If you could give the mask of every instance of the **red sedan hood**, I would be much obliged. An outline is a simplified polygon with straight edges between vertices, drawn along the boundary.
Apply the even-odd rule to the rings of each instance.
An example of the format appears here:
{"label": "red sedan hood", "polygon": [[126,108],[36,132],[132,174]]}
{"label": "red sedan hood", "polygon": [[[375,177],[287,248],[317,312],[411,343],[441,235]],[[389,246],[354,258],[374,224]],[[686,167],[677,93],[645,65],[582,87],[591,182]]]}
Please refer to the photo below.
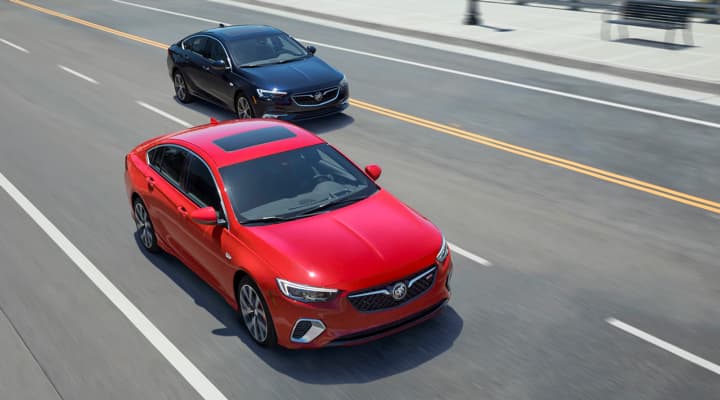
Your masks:
{"label": "red sedan hood", "polygon": [[256,227],[252,230],[260,239],[279,252],[277,259],[283,259],[283,266],[275,266],[284,278],[302,284],[331,287],[347,290],[357,290],[404,277],[432,264],[441,245],[441,233],[436,227],[385,191],[381,190],[369,198],[346,207],[310,217],[284,223]]}

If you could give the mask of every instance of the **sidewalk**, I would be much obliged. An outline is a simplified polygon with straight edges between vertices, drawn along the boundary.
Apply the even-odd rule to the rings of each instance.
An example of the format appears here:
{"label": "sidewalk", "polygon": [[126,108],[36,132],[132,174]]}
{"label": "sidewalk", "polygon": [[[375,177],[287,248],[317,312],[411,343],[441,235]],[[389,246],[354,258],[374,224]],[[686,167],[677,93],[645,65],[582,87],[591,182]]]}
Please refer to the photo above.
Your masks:
{"label": "sidewalk", "polygon": [[[600,39],[601,23],[601,11],[573,11],[541,5],[526,6],[497,2],[478,2],[482,25],[470,26],[462,24],[467,5],[466,0],[362,0],[348,1],[326,0],[253,0],[255,4],[288,7],[376,24],[469,40],[492,45],[629,70],[645,72],[672,77],[716,84],[720,84],[720,25],[693,22],[692,27],[695,47],[680,46],[670,49],[663,45],[665,30],[629,27],[629,39],[620,40],[616,24],[612,26],[612,40],[607,41]],[[675,43],[683,44],[682,32],[676,32]]]}

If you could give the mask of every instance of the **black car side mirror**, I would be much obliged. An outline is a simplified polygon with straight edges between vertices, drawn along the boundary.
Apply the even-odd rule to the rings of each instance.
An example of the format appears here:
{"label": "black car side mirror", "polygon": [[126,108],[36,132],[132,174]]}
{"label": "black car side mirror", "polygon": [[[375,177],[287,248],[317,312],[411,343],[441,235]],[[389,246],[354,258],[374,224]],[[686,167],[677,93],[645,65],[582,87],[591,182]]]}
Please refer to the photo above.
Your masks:
{"label": "black car side mirror", "polygon": [[315,54],[317,50],[316,47],[312,46],[307,46],[307,48],[306,48],[309,53],[314,55]]}
{"label": "black car side mirror", "polygon": [[218,71],[227,69],[229,68],[227,64],[226,64],[224,60],[214,60],[211,62],[211,66],[214,70],[218,70]]}

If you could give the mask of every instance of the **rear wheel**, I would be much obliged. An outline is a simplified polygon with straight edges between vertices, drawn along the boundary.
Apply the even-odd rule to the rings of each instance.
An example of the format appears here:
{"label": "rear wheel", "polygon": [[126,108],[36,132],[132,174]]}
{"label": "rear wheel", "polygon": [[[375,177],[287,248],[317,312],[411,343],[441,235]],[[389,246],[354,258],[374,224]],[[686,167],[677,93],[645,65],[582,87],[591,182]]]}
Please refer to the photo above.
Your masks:
{"label": "rear wheel", "polygon": [[152,222],[151,222],[150,217],[144,204],[140,198],[136,198],[133,203],[134,214],[138,236],[143,246],[147,251],[155,253],[160,251]]}
{"label": "rear wheel", "polygon": [[179,71],[175,71],[173,75],[173,82],[177,99],[182,103],[189,103],[194,100],[193,96],[190,94],[183,74]]}
{"label": "rear wheel", "polygon": [[236,110],[238,119],[247,119],[254,118],[254,112],[251,105],[249,101],[246,97],[239,93],[236,100]]}
{"label": "rear wheel", "polygon": [[266,347],[272,347],[277,343],[277,339],[272,318],[266,303],[260,291],[255,283],[246,275],[239,283],[237,289],[239,312],[241,318],[248,332],[255,342]]}

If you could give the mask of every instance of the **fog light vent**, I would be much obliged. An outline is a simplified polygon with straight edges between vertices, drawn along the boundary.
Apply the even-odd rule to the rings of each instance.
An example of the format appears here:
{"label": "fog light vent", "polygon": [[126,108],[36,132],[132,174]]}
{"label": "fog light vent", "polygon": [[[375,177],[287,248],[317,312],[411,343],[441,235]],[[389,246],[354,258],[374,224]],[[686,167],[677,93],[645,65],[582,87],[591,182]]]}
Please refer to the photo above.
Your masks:
{"label": "fog light vent", "polygon": [[312,341],[325,331],[325,326],[320,320],[310,319],[300,319],[296,321],[291,334],[291,341],[299,343],[308,343]]}

